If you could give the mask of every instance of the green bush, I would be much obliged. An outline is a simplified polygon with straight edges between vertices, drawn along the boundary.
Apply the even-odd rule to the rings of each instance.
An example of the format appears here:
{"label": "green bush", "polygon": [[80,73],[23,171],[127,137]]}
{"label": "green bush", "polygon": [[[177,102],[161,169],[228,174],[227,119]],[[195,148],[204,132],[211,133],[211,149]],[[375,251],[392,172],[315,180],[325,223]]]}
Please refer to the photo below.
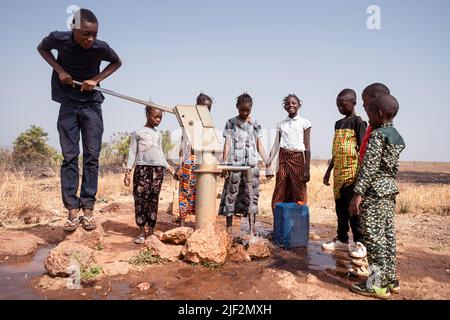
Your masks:
{"label": "green bush", "polygon": [[13,147],[12,160],[15,166],[26,167],[26,168],[57,164],[62,160],[62,156],[53,148],[47,144],[48,138],[48,134],[43,128],[33,125],[29,129],[19,135],[13,143]]}

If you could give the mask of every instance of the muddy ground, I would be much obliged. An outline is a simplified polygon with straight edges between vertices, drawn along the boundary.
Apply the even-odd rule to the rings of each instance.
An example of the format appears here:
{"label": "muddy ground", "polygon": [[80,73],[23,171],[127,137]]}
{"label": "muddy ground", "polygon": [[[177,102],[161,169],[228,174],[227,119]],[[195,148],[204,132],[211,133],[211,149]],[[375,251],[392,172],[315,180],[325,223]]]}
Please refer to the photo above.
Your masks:
{"label": "muddy ground", "polygon": [[[348,285],[357,280],[346,275],[345,253],[332,254],[321,251],[321,243],[334,237],[336,226],[336,217],[332,206],[321,204],[311,205],[311,221],[310,232],[314,235],[307,248],[288,250],[276,249],[272,257],[240,264],[228,262],[218,269],[182,262],[155,264],[144,267],[135,267],[126,262],[141,249],[132,242],[138,232],[134,223],[132,197],[124,194],[111,201],[97,204],[97,220],[102,226],[105,232],[104,242],[96,257],[100,265],[108,265],[112,275],[104,274],[88,286],[77,289],[67,289],[66,279],[51,278],[45,274],[43,262],[49,251],[66,237],[61,228],[65,220],[65,212],[60,206],[57,192],[49,204],[47,212],[53,216],[45,225],[31,227],[21,226],[14,229],[0,227],[0,299],[269,299],[366,299],[349,292]],[[450,299],[450,216],[411,213],[396,216],[398,250],[398,272],[403,292],[392,299]],[[168,180],[163,187],[157,229],[163,231],[176,227],[170,204],[173,198],[173,185]],[[272,229],[272,214],[259,214],[257,226],[261,236],[267,237]],[[270,198],[272,190],[266,185],[262,185],[261,196],[263,207]],[[245,232],[246,224],[237,221],[233,233]],[[136,286],[147,281],[151,287],[143,292]],[[219,217],[218,223],[224,225],[225,221]]]}

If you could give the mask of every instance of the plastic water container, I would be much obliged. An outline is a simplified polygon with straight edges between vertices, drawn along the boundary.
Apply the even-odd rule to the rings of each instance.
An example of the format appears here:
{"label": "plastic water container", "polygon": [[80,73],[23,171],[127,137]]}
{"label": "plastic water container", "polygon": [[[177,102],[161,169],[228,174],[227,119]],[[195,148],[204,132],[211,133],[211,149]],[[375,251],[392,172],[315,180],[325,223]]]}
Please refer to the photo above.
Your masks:
{"label": "plastic water container", "polygon": [[283,247],[290,248],[302,247],[308,245],[309,233],[309,209],[307,205],[299,205],[295,203],[280,203],[275,206],[274,221],[274,237],[275,243]]}

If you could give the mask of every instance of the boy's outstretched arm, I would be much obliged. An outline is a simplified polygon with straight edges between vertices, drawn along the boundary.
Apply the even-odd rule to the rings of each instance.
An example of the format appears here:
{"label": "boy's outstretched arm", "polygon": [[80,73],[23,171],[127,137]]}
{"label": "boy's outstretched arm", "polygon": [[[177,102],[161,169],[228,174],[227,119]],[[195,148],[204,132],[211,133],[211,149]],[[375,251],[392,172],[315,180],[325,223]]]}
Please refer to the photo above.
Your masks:
{"label": "boy's outstretched arm", "polygon": [[311,153],[310,138],[311,128],[309,128],[304,131],[305,156],[305,162],[304,177],[304,181],[309,183],[310,179],[310,167]]}
{"label": "boy's outstretched arm", "polygon": [[49,65],[58,73],[60,81],[64,84],[67,85],[73,85],[74,87],[72,76],[65,71],[57,61],[51,51],[45,49],[42,43],[40,43],[37,48],[37,49],[40,54]]}

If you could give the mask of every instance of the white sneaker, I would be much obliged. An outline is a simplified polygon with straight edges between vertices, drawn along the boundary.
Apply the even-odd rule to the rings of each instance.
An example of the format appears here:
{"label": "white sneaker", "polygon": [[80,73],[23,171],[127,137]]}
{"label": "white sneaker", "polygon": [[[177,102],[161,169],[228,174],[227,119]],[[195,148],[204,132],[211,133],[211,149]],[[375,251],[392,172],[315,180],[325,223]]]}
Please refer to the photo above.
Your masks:
{"label": "white sneaker", "polygon": [[366,257],[367,253],[366,247],[361,243],[360,242],[356,242],[355,246],[353,248],[349,253],[350,256],[356,258],[361,259]]}
{"label": "white sneaker", "polygon": [[349,244],[347,243],[343,243],[336,238],[328,242],[322,244],[322,248],[325,250],[332,251],[337,250],[348,251],[349,249]]}

